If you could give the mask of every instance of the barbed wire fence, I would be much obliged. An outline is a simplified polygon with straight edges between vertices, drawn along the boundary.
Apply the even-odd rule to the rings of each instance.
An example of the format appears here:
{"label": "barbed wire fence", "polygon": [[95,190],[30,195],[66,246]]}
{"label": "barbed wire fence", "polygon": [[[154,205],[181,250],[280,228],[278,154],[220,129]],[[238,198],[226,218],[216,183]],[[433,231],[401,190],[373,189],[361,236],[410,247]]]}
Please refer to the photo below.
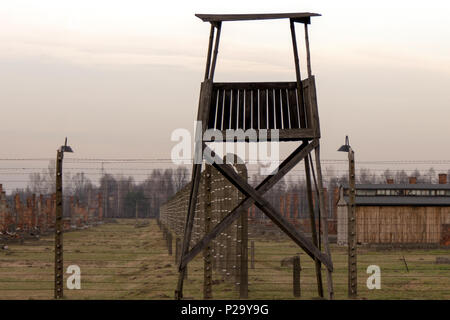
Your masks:
{"label": "barbed wire fence", "polygon": [[[379,218],[362,217],[358,222],[360,231],[357,237],[370,242],[361,244],[358,255],[358,283],[363,293],[376,298],[423,298],[427,292],[430,298],[444,298],[450,295],[449,283],[443,284],[441,280],[448,280],[450,275],[450,266],[443,265],[443,261],[447,261],[448,247],[441,247],[439,241],[433,241],[441,238],[441,233],[432,226],[420,225],[418,219],[414,219],[410,222]],[[239,232],[233,229],[234,225],[216,237],[211,243],[212,251],[218,259],[215,263],[215,277],[227,281],[234,273],[235,269],[245,264],[247,277],[245,298],[249,296],[254,299],[267,298],[317,297],[314,267],[311,260],[303,253],[269,220],[254,220],[253,208],[249,208],[248,212],[242,213],[245,220],[238,228],[245,225],[248,230],[246,237],[247,244],[240,243]],[[161,221],[160,225],[167,237],[172,238],[171,233],[175,229],[178,244],[183,234],[183,227],[186,217],[190,184],[183,191],[170,199],[161,209]],[[213,168],[212,180],[215,186],[211,192],[211,205],[215,213],[215,204],[219,202],[218,211],[225,215],[239,202],[231,202],[230,191],[239,194],[233,185],[218,173],[216,178]],[[338,298],[344,298],[347,293],[348,252],[345,246],[333,245],[333,259],[335,267],[335,285]],[[211,169],[207,166],[201,178],[203,188],[197,200],[197,208],[191,245],[203,237],[206,233],[201,231],[207,217],[206,211],[198,210],[204,206],[208,181],[206,177]],[[368,277],[367,268],[372,265],[381,266],[383,271],[383,283],[389,294],[375,294],[369,291],[366,281]],[[294,223],[299,230],[311,237],[310,231],[302,223],[298,223],[298,212],[292,217],[291,213],[284,212],[284,198],[280,198],[280,207],[282,214]],[[243,248],[250,252],[240,266],[237,262],[242,251],[236,248]],[[211,254],[206,250],[203,256],[206,271],[209,264],[207,257]],[[210,282],[204,280],[204,292],[211,292]],[[336,237],[336,225],[321,226],[331,229]],[[398,239],[394,244],[391,240],[393,232],[397,232]],[[203,299],[211,298],[212,294],[204,294]],[[233,298],[243,298],[236,291]],[[211,219],[216,225],[221,219]],[[238,281],[233,279],[232,284],[241,285]],[[407,234],[401,229],[408,225]],[[177,220],[177,228],[172,224]],[[423,228],[428,228],[425,236]],[[171,241],[167,246],[171,251]]]}
{"label": "barbed wire fence", "polygon": [[[106,219],[104,224],[87,224],[64,234],[64,271],[72,264],[81,268],[81,290],[64,290],[67,299],[172,299],[176,281],[179,253],[188,199],[187,188],[176,206],[166,228],[162,216],[160,221],[162,230],[158,231],[156,220],[144,219],[145,213],[139,212],[140,218],[124,220]],[[241,293],[242,258],[247,250],[247,294],[250,299],[284,299],[317,297],[314,266],[308,257],[266,219],[257,219],[250,212],[242,215],[245,219],[236,223],[213,241],[209,249],[190,264],[185,296],[200,299],[210,296],[215,299],[246,298]],[[358,246],[358,286],[360,298],[377,299],[450,299],[450,268],[448,262],[449,249],[432,244],[391,246],[387,243],[383,246],[368,243]],[[19,238],[6,241],[2,238],[2,249],[0,255],[0,298],[27,299],[53,299],[54,244],[50,227],[47,233],[35,234],[31,231]],[[211,171],[211,201],[200,199],[197,209],[198,213],[192,243],[201,238],[207,229],[213,227],[242,196],[233,186],[226,186],[227,180]],[[27,185],[29,173],[40,172],[47,167],[43,165],[30,166],[26,163],[31,160],[8,159],[0,162],[0,175],[5,191],[10,193],[17,189],[10,184]],[[139,159],[132,161],[111,160],[105,168],[113,175],[129,175],[135,177],[134,183],[142,183],[154,169],[166,164],[166,160]],[[347,247],[332,244],[332,257],[335,270],[333,274],[337,299],[347,297]],[[433,165],[436,172],[447,172],[450,161],[407,162],[383,162],[366,163],[375,172],[383,173],[388,165],[392,174],[404,171],[413,175],[416,167]],[[94,181],[103,174],[100,165],[109,159],[75,159],[70,162],[68,157],[65,171],[74,173],[83,171]],[[367,290],[366,281],[370,275],[366,272],[369,265],[380,265],[382,286],[380,290]],[[336,172],[346,173],[346,161],[327,162],[339,168],[325,175],[325,179],[336,177]],[[302,179],[302,174],[294,169],[291,179]],[[249,178],[259,169],[249,166],[247,170]],[[246,242],[239,230],[245,229],[245,223],[248,229]],[[211,219],[201,212],[208,212],[207,202],[211,205]],[[66,188],[64,198],[70,200],[70,188]],[[298,228],[308,235],[308,230],[300,223]],[[70,273],[65,272],[65,282],[69,279]],[[413,231],[419,239],[421,231]],[[204,285],[205,279],[211,279],[209,284]],[[369,226],[378,222],[366,221]],[[41,191],[48,196],[44,187]],[[41,163],[50,159],[40,159]],[[211,265],[205,264],[208,259]]]}

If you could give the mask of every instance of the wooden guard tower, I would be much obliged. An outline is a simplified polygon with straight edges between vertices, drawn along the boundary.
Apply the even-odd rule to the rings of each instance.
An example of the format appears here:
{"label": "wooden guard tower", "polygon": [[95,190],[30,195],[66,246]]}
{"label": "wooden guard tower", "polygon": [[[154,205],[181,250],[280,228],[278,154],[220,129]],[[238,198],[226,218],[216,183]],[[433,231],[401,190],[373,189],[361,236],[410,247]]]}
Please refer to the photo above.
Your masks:
{"label": "wooden guard tower", "polygon": [[[193,161],[192,182],[179,268],[179,279],[174,298],[182,300],[183,284],[187,264],[208,245],[208,243],[229,226],[254,203],[263,212],[277,225],[315,261],[318,295],[324,297],[321,272],[322,263],[327,272],[328,296],[331,300],[334,295],[331,275],[333,268],[329,249],[320,160],[320,130],[314,77],[311,72],[308,27],[312,17],[321,15],[314,13],[277,13],[273,14],[196,14],[196,16],[211,25],[204,80],[201,85],[197,120],[202,122],[202,136],[206,129],[215,129],[224,132],[228,129],[271,129],[279,129],[279,141],[299,141],[300,145],[281,163],[275,174],[267,176],[256,188],[252,187],[238,175],[230,164],[217,164],[209,155],[214,154],[206,145],[207,140],[197,141],[195,151],[197,159],[202,159],[205,154],[205,160],[209,162],[246,197],[207,234],[195,244],[190,244],[202,166],[201,161]],[[271,19],[289,19],[295,65],[296,82],[239,82],[217,83],[213,81],[222,24],[227,21],[264,20]],[[302,160],[304,160],[312,233],[312,241],[300,232],[288,221],[262,196]],[[301,76],[295,28],[296,22],[304,25],[307,69],[307,77],[302,80]],[[319,214],[322,226],[322,241],[316,230],[313,196],[313,182],[319,205]],[[315,165],[314,167],[311,152],[315,153]],[[267,140],[272,141],[269,133]]]}

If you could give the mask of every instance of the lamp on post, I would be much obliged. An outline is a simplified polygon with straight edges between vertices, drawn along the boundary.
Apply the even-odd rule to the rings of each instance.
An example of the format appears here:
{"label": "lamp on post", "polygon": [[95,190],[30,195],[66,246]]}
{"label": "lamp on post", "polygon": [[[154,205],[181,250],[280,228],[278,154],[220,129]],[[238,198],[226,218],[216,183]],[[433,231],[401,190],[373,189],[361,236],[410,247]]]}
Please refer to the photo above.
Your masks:
{"label": "lamp on post", "polygon": [[348,135],[347,137],[346,135],[345,144],[340,147],[338,151],[348,153],[349,169],[349,193],[348,214],[347,218],[348,224],[348,236],[347,240],[348,250],[348,298],[354,298],[357,294],[357,250],[356,227],[356,213],[355,200],[356,196],[355,183],[355,165],[354,152],[349,143]]}
{"label": "lamp on post", "polygon": [[54,299],[63,299],[63,227],[63,199],[62,166],[63,162],[64,152],[73,152],[72,148],[67,145],[67,137],[65,140],[65,144],[57,150],[56,167],[56,203],[55,226],[55,272]]}

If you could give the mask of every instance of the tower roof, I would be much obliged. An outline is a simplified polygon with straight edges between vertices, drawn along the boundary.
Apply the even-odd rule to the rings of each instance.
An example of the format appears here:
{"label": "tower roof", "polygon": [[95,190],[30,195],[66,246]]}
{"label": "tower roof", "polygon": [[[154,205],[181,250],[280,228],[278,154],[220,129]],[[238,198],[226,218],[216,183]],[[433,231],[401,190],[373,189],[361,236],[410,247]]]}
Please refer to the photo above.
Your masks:
{"label": "tower roof", "polygon": [[296,13],[271,13],[249,14],[194,14],[199,18],[205,22],[210,22],[233,21],[258,20],[283,19],[293,19],[299,22],[305,23],[309,23],[310,17],[315,16],[322,16],[318,13],[302,12],[298,12]]}

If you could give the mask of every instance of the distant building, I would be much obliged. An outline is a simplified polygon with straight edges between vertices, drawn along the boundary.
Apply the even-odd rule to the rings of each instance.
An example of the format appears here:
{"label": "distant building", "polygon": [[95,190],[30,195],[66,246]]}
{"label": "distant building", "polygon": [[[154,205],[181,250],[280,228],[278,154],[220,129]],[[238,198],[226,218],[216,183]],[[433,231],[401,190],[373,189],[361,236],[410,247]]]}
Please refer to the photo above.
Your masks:
{"label": "distant building", "polygon": [[[356,208],[357,242],[363,244],[433,244],[450,246],[450,186],[447,182],[447,174],[439,174],[439,184],[417,184],[417,179],[411,176],[409,184],[396,184],[389,178],[386,184],[356,184]],[[341,186],[337,212],[337,244],[346,245],[348,236],[347,222],[348,186]]]}

